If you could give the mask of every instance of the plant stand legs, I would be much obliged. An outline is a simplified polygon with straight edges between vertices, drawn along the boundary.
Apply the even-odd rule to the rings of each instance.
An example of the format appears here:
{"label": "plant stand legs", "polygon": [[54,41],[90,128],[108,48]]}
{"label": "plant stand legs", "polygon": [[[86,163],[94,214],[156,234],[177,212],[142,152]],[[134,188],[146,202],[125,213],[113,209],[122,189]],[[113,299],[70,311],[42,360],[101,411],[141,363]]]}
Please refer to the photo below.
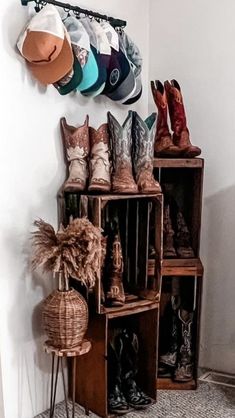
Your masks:
{"label": "plant stand legs", "polygon": [[[51,382],[50,405],[50,412],[49,416],[50,418],[54,418],[55,406],[57,387],[59,370],[61,369],[62,378],[64,395],[65,403],[66,414],[66,418],[69,418],[68,400],[65,381],[65,377],[63,365],[63,357],[57,357],[56,371],[55,368],[55,355],[56,354],[52,353],[52,361],[51,378]],[[76,374],[76,357],[73,357],[72,360],[73,380],[72,385],[72,414],[71,418],[75,418],[75,400],[76,378],[75,380]]]}
{"label": "plant stand legs", "polygon": [[[54,418],[55,407],[57,387],[59,371],[61,370],[66,412],[65,418],[75,418],[75,405],[76,383],[76,358],[89,352],[91,348],[91,343],[87,340],[83,340],[79,346],[74,347],[71,349],[59,349],[56,347],[51,346],[48,342],[44,342],[44,349],[46,353],[51,354],[52,361],[51,362],[51,374],[50,397],[50,407],[49,418]],[[68,398],[66,389],[65,376],[63,364],[63,359],[71,358],[72,374],[72,386],[71,390],[72,396],[72,414],[69,414]],[[87,414],[89,415],[89,409],[85,408]],[[57,361],[55,360],[57,357]]]}

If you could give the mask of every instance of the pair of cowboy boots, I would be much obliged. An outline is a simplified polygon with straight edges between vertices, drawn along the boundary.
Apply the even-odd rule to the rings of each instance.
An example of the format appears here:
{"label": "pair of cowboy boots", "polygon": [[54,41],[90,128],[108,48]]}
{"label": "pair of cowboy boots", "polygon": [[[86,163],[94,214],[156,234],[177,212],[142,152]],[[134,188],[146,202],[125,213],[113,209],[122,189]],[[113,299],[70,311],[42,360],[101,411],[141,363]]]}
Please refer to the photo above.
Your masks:
{"label": "pair of cowboy boots", "polygon": [[172,309],[170,331],[169,349],[166,353],[160,356],[159,361],[159,375],[165,375],[168,371],[175,381],[182,382],[192,381],[193,377],[193,352],[192,348],[193,344],[192,342],[193,338],[192,333],[193,317],[193,313],[178,307],[177,298],[173,296],[171,298]]}
{"label": "pair of cowboy boots", "polygon": [[76,127],[69,125],[64,117],[60,119],[61,131],[68,165],[69,175],[64,185],[64,190],[72,192],[82,191],[86,189],[89,181],[88,191],[92,191],[107,192],[111,189],[110,174],[109,147],[109,136],[107,124],[101,125],[97,130],[89,126],[89,117],[87,116],[83,125]]}
{"label": "pair of cowboy boots", "polygon": [[[158,109],[157,128],[155,142],[155,155],[158,157],[179,157],[192,158],[201,154],[201,149],[198,147],[191,144],[189,131],[187,125],[186,116],[181,89],[178,82],[174,79],[170,81],[165,81],[163,85],[159,80],[151,81],[151,88],[154,101]],[[168,125],[168,108],[169,112],[172,132],[173,130],[173,135],[171,135]]]}
{"label": "pair of cowboy boots", "polygon": [[163,226],[163,254],[164,258],[174,258],[178,257],[181,258],[194,258],[195,255],[190,242],[190,233],[183,216],[182,212],[178,210],[176,215],[175,226],[175,230],[173,229],[170,211],[170,205],[166,203],[164,207]]}
{"label": "pair of cowboy boots", "polygon": [[136,377],[138,373],[138,358],[139,344],[137,334],[132,331],[125,329],[118,330],[115,330],[111,339],[110,340],[108,348],[108,390],[109,388],[108,401],[109,413],[120,415],[127,413],[134,409],[139,410],[145,409],[152,404],[152,399],[143,392],[136,382]]}
{"label": "pair of cowboy boots", "polygon": [[156,114],[154,113],[145,120],[140,117],[137,112],[129,111],[126,119],[121,126],[115,117],[108,111],[108,122],[111,140],[113,169],[112,174],[112,191],[115,193],[125,193],[129,194],[142,193],[156,193],[161,192],[161,188],[158,182],[154,179],[153,172],[154,142],[156,122]]}

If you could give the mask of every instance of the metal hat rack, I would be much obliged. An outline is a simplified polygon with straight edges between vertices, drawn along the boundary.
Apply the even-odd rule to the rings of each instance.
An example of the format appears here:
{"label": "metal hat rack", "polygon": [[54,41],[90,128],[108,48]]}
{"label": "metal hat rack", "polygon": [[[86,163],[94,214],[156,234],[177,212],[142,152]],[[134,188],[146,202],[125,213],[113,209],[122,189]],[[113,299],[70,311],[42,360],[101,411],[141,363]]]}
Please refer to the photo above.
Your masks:
{"label": "metal hat rack", "polygon": [[21,0],[21,3],[23,6],[27,6],[29,2],[35,1],[36,5],[36,10],[40,10],[40,6],[44,6],[47,4],[52,4],[58,7],[62,7],[66,12],[72,11],[78,18],[82,13],[82,15],[86,15],[86,16],[95,18],[95,19],[107,21],[114,27],[120,28],[124,28],[127,24],[127,22],[123,20],[115,18],[95,12],[84,9],[77,6],[75,6],[55,0]]}

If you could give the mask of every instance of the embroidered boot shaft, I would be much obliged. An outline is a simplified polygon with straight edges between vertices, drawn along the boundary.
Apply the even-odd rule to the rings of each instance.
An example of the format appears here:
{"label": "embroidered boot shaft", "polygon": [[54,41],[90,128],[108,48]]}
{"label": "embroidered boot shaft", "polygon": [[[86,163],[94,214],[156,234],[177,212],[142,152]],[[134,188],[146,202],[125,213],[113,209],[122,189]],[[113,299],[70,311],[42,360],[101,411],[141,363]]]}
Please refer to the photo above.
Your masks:
{"label": "embroidered boot shaft", "polygon": [[112,177],[112,188],[113,192],[118,193],[137,193],[138,189],[133,177],[132,166],[132,157],[131,153],[132,149],[132,136],[131,132],[132,126],[132,111],[129,111],[125,121],[122,126],[109,111],[108,113],[108,120],[110,135],[112,151],[113,168]]}
{"label": "embroidered boot shaft", "polygon": [[151,87],[153,98],[158,110],[157,121],[157,127],[156,131],[154,147],[155,155],[160,157],[161,156],[178,157],[182,154],[182,150],[177,146],[173,144],[172,137],[169,130],[167,118],[168,114],[168,107],[166,93],[163,84],[158,80],[154,81],[151,81]]}
{"label": "embroidered boot shaft", "polygon": [[68,163],[69,163],[69,175],[64,185],[64,191],[81,191],[85,189],[88,177],[88,168],[87,159],[89,152],[89,127],[88,125],[89,119],[87,115],[84,125],[78,127],[74,127],[67,124],[66,119],[63,117],[60,122],[62,135]]}
{"label": "embroidered boot shaft", "polygon": [[123,329],[120,334],[120,337],[123,344],[123,354],[121,358],[122,374],[122,386],[124,395],[127,401],[130,406],[137,410],[146,409],[152,402],[151,398],[143,392],[141,388],[137,385],[136,381],[136,377],[138,372],[139,355],[139,343],[138,339],[137,334],[132,331],[125,329]]}
{"label": "embroidered boot shaft", "polygon": [[178,354],[177,367],[174,374],[174,380],[177,381],[183,381],[181,382],[189,381],[193,379],[193,364],[192,341],[192,331],[193,313],[190,313],[182,309],[181,311],[180,308],[178,312],[178,316],[180,323],[180,337],[181,341]]}
{"label": "embroidered boot shaft", "polygon": [[158,182],[154,179],[153,172],[154,143],[156,123],[156,114],[154,113],[145,120],[145,121],[141,119],[137,112],[134,112],[133,119],[132,131],[133,139],[133,162],[136,181],[140,193],[156,193],[161,192],[161,188]]}
{"label": "embroidered boot shaft", "polygon": [[190,243],[191,239],[189,230],[187,226],[184,218],[182,212],[178,211],[176,220],[177,226],[177,230],[175,238],[175,240],[177,255],[181,258],[194,258],[195,255]]}
{"label": "embroidered boot shaft", "polygon": [[178,310],[180,303],[180,297],[176,295],[172,295],[171,298],[171,314],[169,328],[170,326],[170,334],[169,347],[168,352],[160,356],[160,363],[161,363],[169,367],[176,367],[177,359],[178,345],[179,335],[178,314]]}
{"label": "embroidered boot shaft", "polygon": [[165,81],[164,85],[167,97],[168,104],[171,123],[171,127],[173,132],[173,140],[174,144],[180,148],[183,152],[184,157],[192,158],[197,156],[201,154],[201,149],[198,147],[191,144],[190,138],[189,131],[187,127],[186,117],[183,100],[180,87],[176,80],[171,80],[171,82]]}
{"label": "embroidered boot shaft", "polygon": [[170,214],[170,207],[167,203],[164,207],[163,229],[163,254],[165,258],[169,258],[176,257],[176,252],[174,246],[174,238],[175,233],[172,227],[172,224]]}
{"label": "embroidered boot shaft", "polygon": [[123,284],[123,266],[124,268],[122,249],[120,237],[118,218],[116,215],[111,222],[109,227],[108,246],[108,265],[107,272],[106,276],[108,280],[107,281],[106,301],[106,305],[111,306],[120,306],[124,305],[125,301],[125,294]]}
{"label": "embroidered boot shaft", "polygon": [[110,172],[110,160],[109,162],[110,148],[108,126],[107,124],[102,124],[97,131],[93,128],[89,127],[90,143],[91,150],[90,159],[90,178],[89,191],[110,191],[111,187]]}

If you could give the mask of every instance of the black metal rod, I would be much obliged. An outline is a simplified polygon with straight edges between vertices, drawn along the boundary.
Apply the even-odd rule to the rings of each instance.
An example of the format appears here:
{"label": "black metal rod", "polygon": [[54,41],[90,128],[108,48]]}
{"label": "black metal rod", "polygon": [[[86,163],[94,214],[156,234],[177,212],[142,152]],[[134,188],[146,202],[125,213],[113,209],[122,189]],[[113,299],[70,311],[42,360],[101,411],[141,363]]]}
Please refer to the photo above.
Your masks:
{"label": "black metal rod", "polygon": [[59,356],[57,359],[56,374],[54,386],[53,401],[52,408],[50,416],[50,418],[53,418],[54,416],[55,405],[56,399],[57,385],[59,369],[60,360]]}
{"label": "black metal rod", "polygon": [[56,354],[52,353],[52,361],[51,378],[51,385],[50,402],[50,418],[52,413],[53,397],[54,381],[54,361],[55,355]]}
{"label": "black metal rod", "polygon": [[73,380],[72,395],[72,400],[73,404],[72,409],[72,418],[75,418],[75,400],[76,384],[76,357],[77,356],[73,357],[73,373],[72,371],[73,376]]}
{"label": "black metal rod", "polygon": [[[105,15],[85,9],[81,8],[77,6],[70,5],[69,3],[65,3],[55,0],[38,0],[40,1],[36,1],[36,3],[47,4],[52,4],[56,6],[64,8],[67,11],[74,11],[74,12],[79,14],[79,13],[99,19],[107,21],[113,26],[116,27],[125,27],[127,24],[127,22],[123,20],[118,19]],[[23,6],[27,6],[29,2],[34,1],[36,0],[21,0],[21,3]]]}
{"label": "black metal rod", "polygon": [[66,413],[66,417],[69,418],[68,404],[67,395],[66,387],[65,382],[64,370],[63,365],[63,357],[61,357],[61,367],[62,375],[63,385],[64,393],[65,401]]}

